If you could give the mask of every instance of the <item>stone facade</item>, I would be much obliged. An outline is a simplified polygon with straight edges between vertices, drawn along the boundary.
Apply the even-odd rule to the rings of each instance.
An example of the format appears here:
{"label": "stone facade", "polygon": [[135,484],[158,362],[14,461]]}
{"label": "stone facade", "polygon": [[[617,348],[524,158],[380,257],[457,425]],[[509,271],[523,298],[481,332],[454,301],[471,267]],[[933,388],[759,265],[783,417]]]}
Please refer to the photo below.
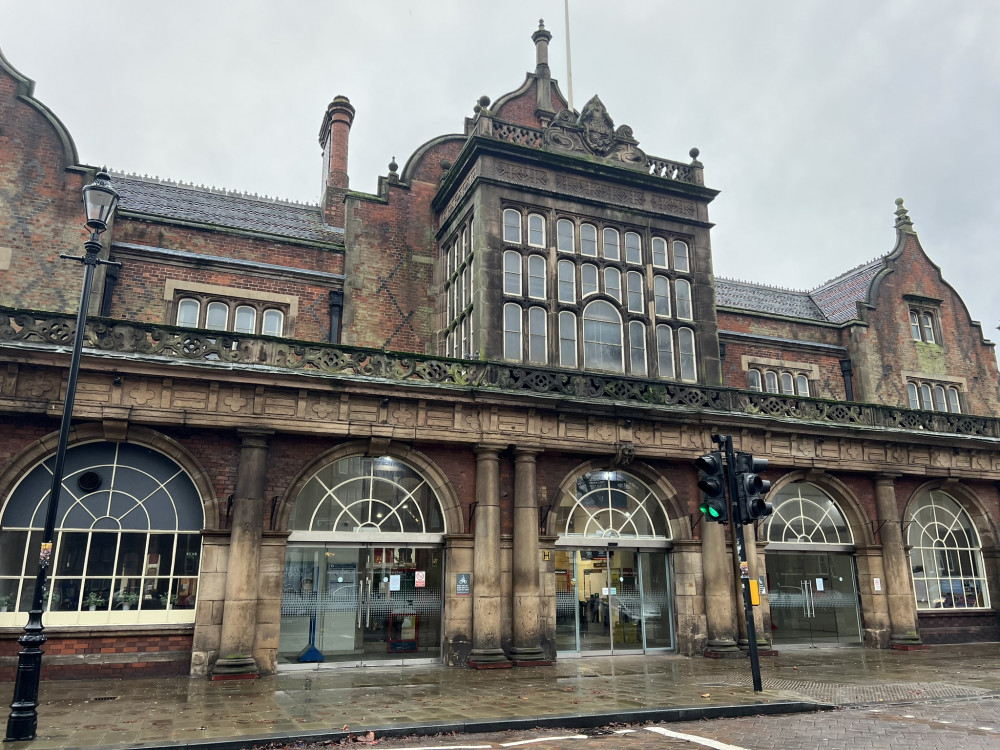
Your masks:
{"label": "stone facade", "polygon": [[[126,175],[111,175],[123,198],[104,247],[123,267],[96,280],[70,444],[82,452],[136,445],[190,479],[200,535],[196,570],[145,551],[146,572],[128,573],[128,557],[94,577],[57,546],[50,614],[47,677],[172,673],[236,677],[271,674],[292,658],[286,637],[296,601],[316,601],[315,580],[290,582],[292,555],[306,548],[330,561],[344,550],[377,548],[376,522],[318,529],[299,516],[315,478],[341,464],[406,466],[432,495],[436,518],[383,544],[409,550],[394,570],[412,574],[410,546],[427,552],[428,567],[443,571],[437,612],[417,611],[415,588],[400,627],[438,628],[427,652],[446,665],[491,668],[552,662],[573,638],[600,637],[600,597],[618,609],[606,636],[634,651],[644,623],[646,647],[736,655],[747,638],[730,530],[701,520],[694,459],[713,448],[712,434],[731,434],[736,448],[767,459],[772,498],[823,497],[843,520],[837,541],[770,539],[768,524],[747,528],[751,577],[771,581],[777,554],[846,556],[854,593],[857,640],[879,648],[1000,636],[992,600],[1000,596],[998,521],[1000,514],[1000,398],[994,349],[923,249],[901,202],[896,209],[897,245],[885,255],[808,293],[717,279],[711,256],[710,190],[696,149],[684,163],[647,155],[627,125],[616,125],[597,96],[574,114],[547,71],[547,30],[535,32],[536,71],[494,104],[482,98],[460,134],[433,138],[380,180],[375,196],[349,191],[347,145],[355,111],[344,96],[332,101],[321,128],[326,188],[320,205],[308,206]],[[74,266],[58,262],[56,250],[79,245],[79,191],[96,170],[79,163],[70,136],[57,118],[32,96],[32,84],[0,56],[0,224],[10,246],[0,255],[0,521],[7,554],[0,553],[0,595],[21,592],[0,616],[0,675],[12,675],[32,549],[18,510],[41,499],[30,494],[32,471],[52,454],[66,386],[67,344],[79,282]],[[968,568],[931,575],[912,552],[926,498],[957,511],[969,531]],[[624,525],[648,510],[650,527],[631,535],[605,523],[602,534],[570,532],[589,482],[627,482],[648,494],[606,509]],[[575,554],[582,571],[609,574],[616,554],[644,560],[620,568],[621,587],[644,585],[642,613],[629,609],[611,584],[582,596],[584,580],[555,561]],[[764,644],[785,637],[780,584],[771,583],[754,617]],[[372,617],[358,597],[380,582],[348,579],[350,612],[328,617],[358,623],[357,643],[373,637]],[[79,596],[114,576],[103,611],[87,611]],[[138,611],[119,608],[138,579],[147,588]],[[390,617],[383,655],[426,636],[393,639]],[[641,578],[638,568],[663,558],[663,579]],[[654,644],[653,619],[666,629]]]}

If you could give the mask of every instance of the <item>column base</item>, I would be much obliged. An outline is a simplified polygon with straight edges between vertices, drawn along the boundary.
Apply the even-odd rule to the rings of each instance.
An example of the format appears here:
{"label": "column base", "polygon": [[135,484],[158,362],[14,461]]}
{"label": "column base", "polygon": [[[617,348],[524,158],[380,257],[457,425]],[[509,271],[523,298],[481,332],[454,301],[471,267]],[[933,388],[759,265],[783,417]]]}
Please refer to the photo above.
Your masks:
{"label": "column base", "polygon": [[734,641],[708,641],[702,655],[707,658],[726,659],[744,658],[746,654],[738,648]]}
{"label": "column base", "polygon": [[552,660],[546,659],[541,647],[536,646],[534,647],[512,647],[510,653],[510,660],[517,666],[548,666],[552,664]]}
{"label": "column base", "polygon": [[258,679],[261,674],[252,656],[236,656],[218,659],[209,676],[210,681],[216,681],[246,679]]}
{"label": "column base", "polygon": [[901,650],[925,650],[929,648],[922,641],[918,633],[912,631],[899,634],[890,634],[890,649]]}
{"label": "column base", "polygon": [[911,643],[894,643],[896,642],[890,644],[890,649],[894,650],[909,651],[914,651],[929,650],[931,646],[921,643],[923,642]]}
{"label": "column base", "polygon": [[470,668],[477,669],[500,669],[513,667],[513,664],[507,658],[503,650],[499,649],[487,649],[473,650],[468,657],[467,663]]}

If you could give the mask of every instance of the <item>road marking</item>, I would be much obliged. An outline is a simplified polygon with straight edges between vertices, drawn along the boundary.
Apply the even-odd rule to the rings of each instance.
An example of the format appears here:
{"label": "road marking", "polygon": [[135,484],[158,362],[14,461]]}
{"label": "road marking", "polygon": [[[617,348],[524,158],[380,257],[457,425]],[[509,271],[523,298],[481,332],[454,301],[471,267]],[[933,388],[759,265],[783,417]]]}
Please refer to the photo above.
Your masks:
{"label": "road marking", "polygon": [[[494,746],[492,744],[488,745],[454,745],[444,746],[422,747],[416,748],[412,750],[493,750]],[[385,750],[394,750],[391,748],[385,748]],[[395,750],[403,750],[402,748],[398,748]]]}
{"label": "road marking", "polygon": [[588,736],[582,735],[571,735],[569,736],[561,736],[545,737],[505,743],[501,743],[499,747],[514,747],[549,741],[557,741],[575,739],[588,739]]}
{"label": "road marking", "polygon": [[662,735],[709,747],[715,750],[748,750],[745,748],[693,735],[673,731],[658,727],[646,727],[647,730]]}
{"label": "road marking", "polygon": [[630,729],[621,729],[619,730],[614,730],[614,734],[625,734],[634,733],[638,730]]}

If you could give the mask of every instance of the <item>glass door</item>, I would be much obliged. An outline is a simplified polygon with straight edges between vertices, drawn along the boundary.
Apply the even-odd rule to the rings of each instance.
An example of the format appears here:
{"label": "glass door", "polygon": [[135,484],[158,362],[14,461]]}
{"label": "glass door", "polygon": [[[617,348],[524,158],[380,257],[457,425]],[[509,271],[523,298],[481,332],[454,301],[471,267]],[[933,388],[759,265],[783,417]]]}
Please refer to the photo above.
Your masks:
{"label": "glass door", "polygon": [[857,595],[852,557],[848,554],[827,552],[767,552],[766,564],[773,637],[775,644],[793,645],[798,644],[806,645],[843,644],[857,645],[861,643]]}
{"label": "glass door", "polygon": [[285,663],[311,664],[336,663],[355,666],[440,656],[442,593],[442,555],[439,549],[430,548],[323,545],[319,546],[289,546],[286,556],[279,651],[279,660]]}
{"label": "glass door", "polygon": [[556,636],[556,651],[592,655],[640,652],[649,648],[670,648],[673,644],[667,553],[607,548],[578,550],[560,549],[555,550]]}

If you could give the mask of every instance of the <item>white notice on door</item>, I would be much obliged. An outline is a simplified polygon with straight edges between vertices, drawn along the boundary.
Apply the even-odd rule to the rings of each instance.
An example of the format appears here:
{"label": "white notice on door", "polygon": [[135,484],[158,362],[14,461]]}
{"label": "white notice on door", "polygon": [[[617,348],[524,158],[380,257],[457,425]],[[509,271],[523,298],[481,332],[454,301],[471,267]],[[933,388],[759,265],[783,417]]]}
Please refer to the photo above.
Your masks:
{"label": "white notice on door", "polygon": [[876,592],[880,592],[882,589],[881,580],[877,577],[873,577],[873,590]]}
{"label": "white notice on door", "polygon": [[815,587],[816,591],[820,592],[824,591],[824,582],[823,578],[815,578]]}
{"label": "white notice on door", "polygon": [[391,574],[389,577],[389,591],[400,591],[401,581],[401,574]]}

